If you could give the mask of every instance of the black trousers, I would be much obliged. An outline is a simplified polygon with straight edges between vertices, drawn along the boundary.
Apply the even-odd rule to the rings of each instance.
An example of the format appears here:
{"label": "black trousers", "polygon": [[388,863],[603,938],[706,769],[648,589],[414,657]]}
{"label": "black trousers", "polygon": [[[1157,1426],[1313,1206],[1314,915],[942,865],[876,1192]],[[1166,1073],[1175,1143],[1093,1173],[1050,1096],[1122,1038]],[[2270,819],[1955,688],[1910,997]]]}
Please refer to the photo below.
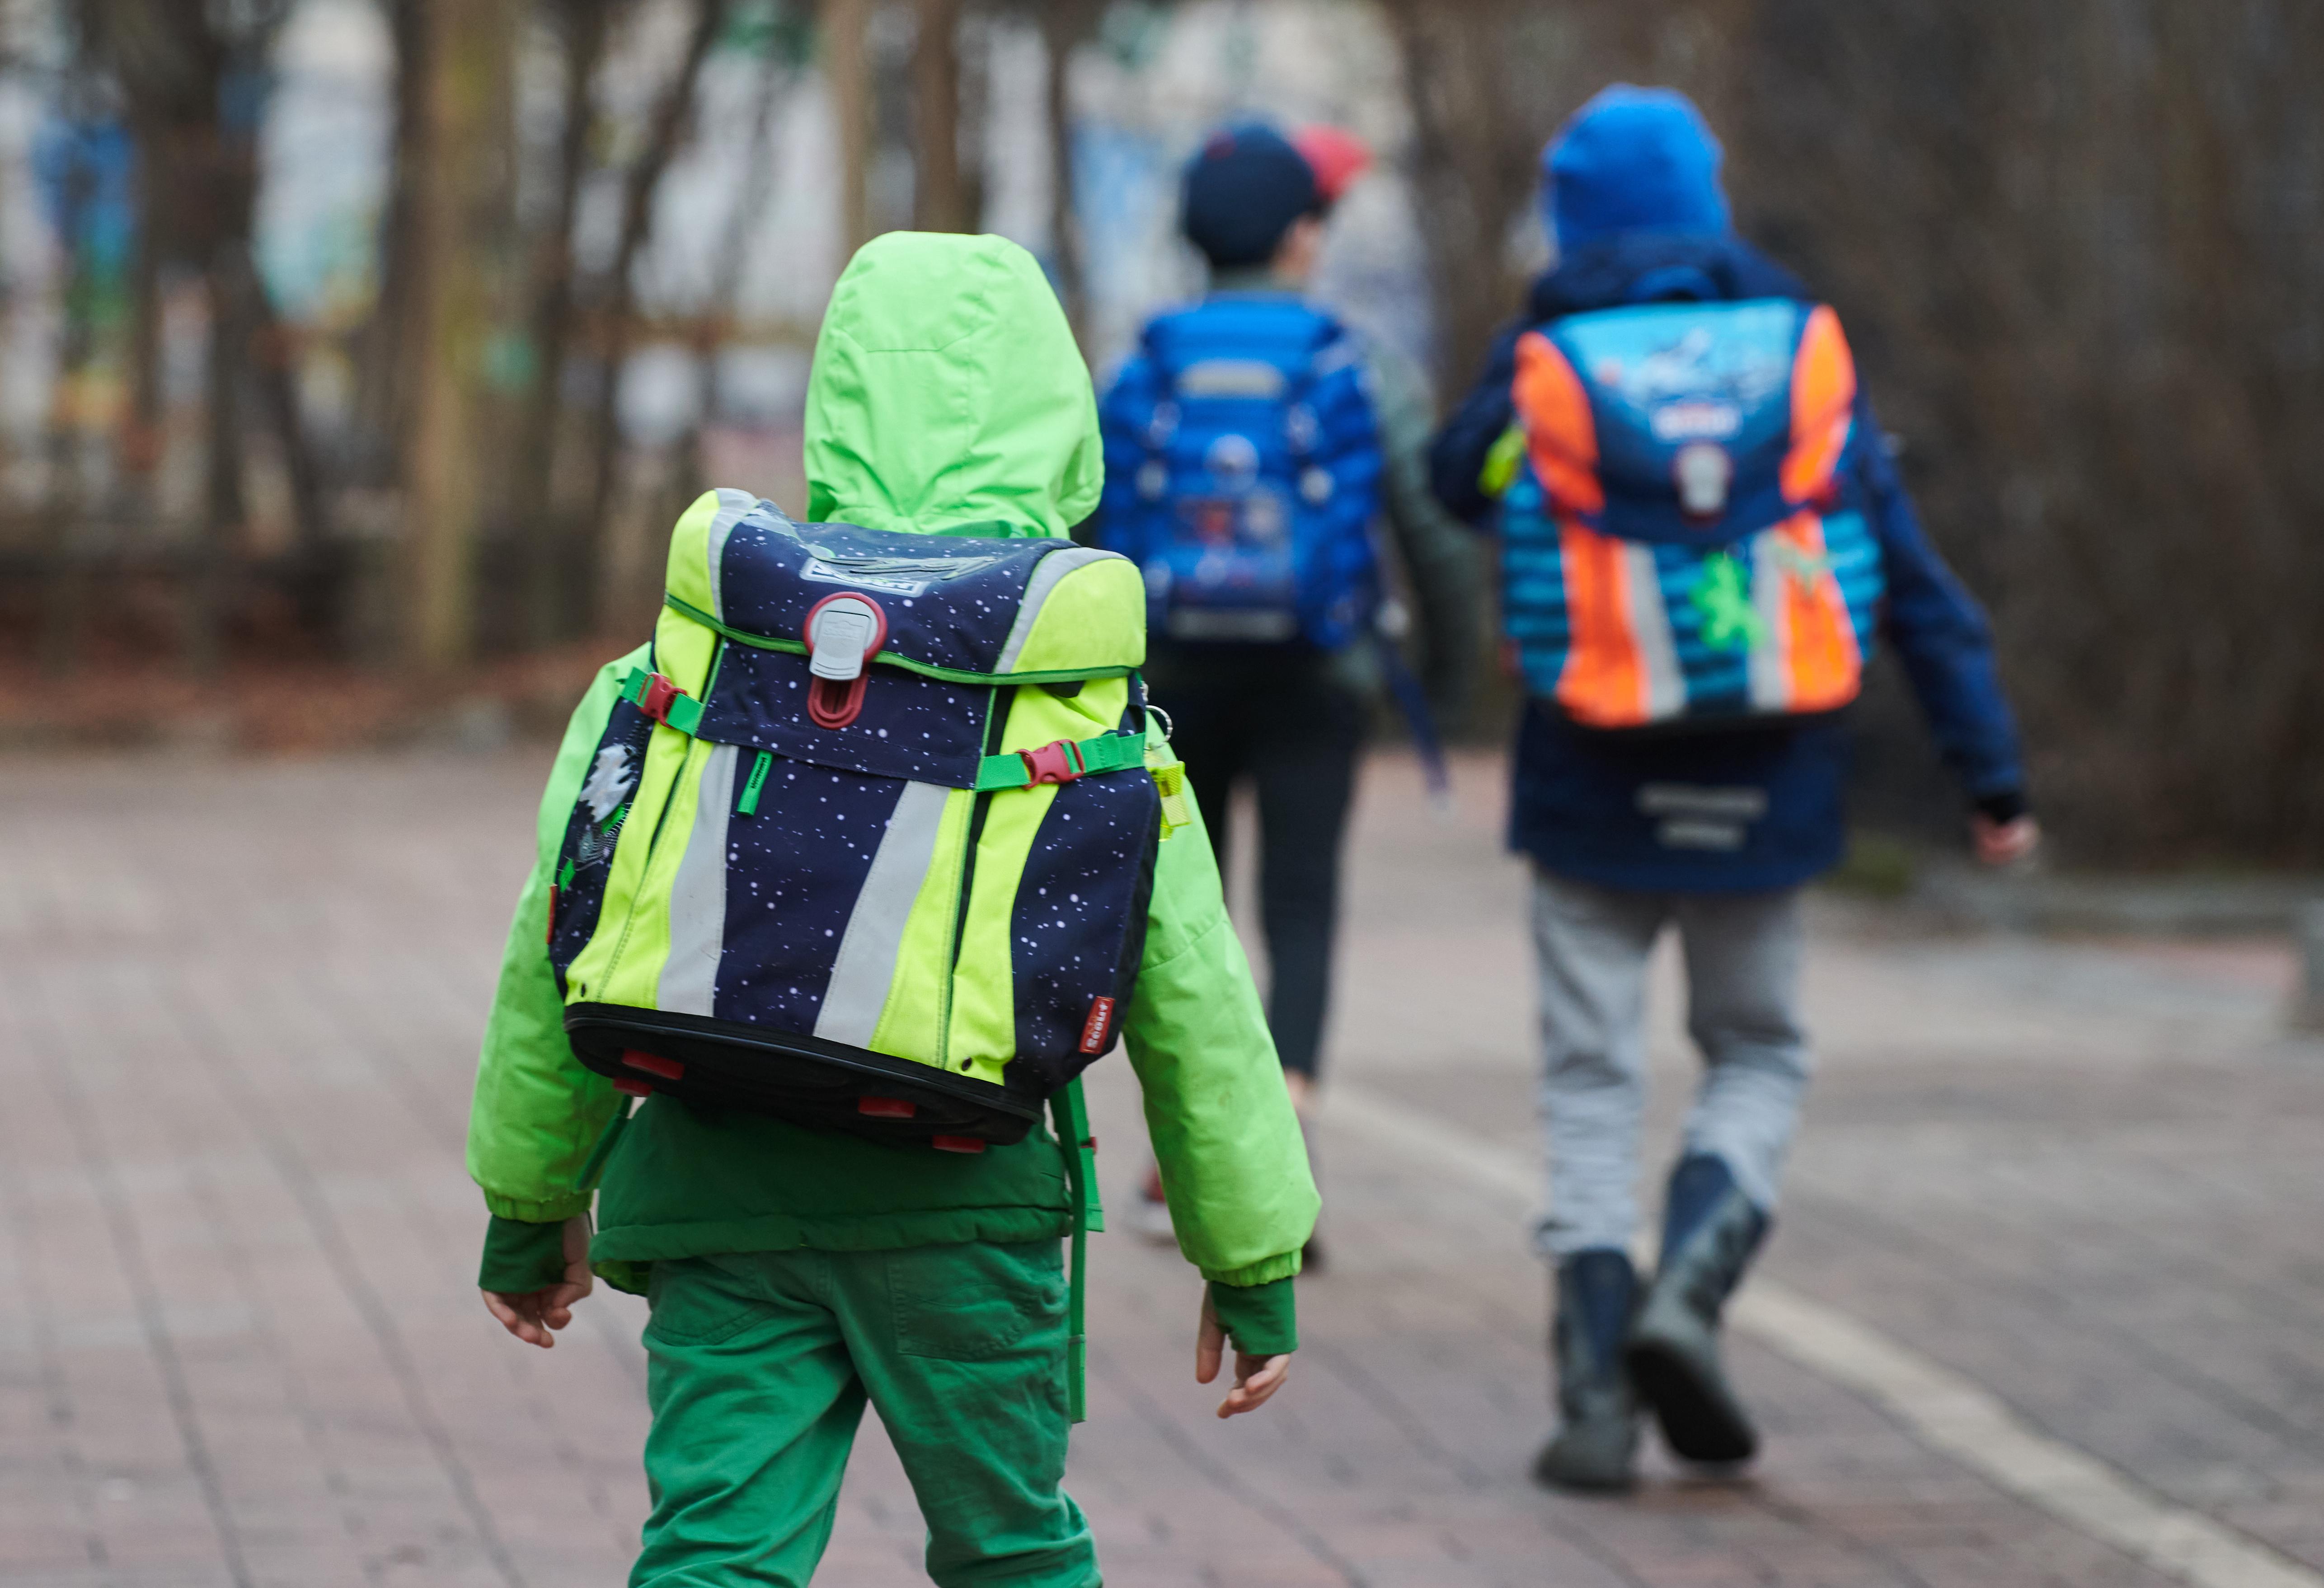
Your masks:
{"label": "black trousers", "polygon": [[1314,1077],[1329,999],[1337,923],[1342,842],[1370,710],[1363,695],[1331,675],[1323,657],[1261,654],[1157,659],[1149,680],[1152,700],[1173,720],[1173,741],[1207,825],[1223,877],[1229,867],[1229,800],[1235,786],[1247,783],[1255,788],[1259,826],[1259,895],[1270,969],[1268,1005],[1270,1028],[1284,1068]]}

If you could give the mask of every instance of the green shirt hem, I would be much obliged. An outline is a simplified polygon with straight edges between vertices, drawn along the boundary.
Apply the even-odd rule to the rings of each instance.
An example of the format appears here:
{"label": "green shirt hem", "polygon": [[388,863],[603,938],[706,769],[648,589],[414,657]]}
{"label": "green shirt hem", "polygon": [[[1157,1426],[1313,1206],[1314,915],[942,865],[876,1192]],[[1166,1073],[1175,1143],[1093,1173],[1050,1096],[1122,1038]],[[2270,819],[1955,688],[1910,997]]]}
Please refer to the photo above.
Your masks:
{"label": "green shirt hem", "polygon": [[935,1209],[896,1214],[809,1218],[779,1213],[739,1219],[601,1228],[591,1245],[592,1264],[629,1263],[731,1253],[805,1250],[862,1252],[974,1243],[1010,1244],[1066,1236],[1071,1231],[1071,1214],[1056,1207],[1001,1207]]}

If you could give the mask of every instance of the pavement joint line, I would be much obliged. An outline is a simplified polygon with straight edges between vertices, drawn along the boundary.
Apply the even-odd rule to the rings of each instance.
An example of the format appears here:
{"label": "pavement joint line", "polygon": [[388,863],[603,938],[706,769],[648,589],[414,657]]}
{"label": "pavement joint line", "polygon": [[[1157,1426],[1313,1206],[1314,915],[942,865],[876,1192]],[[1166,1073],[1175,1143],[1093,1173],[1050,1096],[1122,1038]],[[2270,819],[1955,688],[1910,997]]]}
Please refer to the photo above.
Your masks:
{"label": "pavement joint line", "polygon": [[[2111,1464],[2040,1429],[1984,1386],[1869,1325],[1768,1278],[1757,1275],[1737,1296],[1728,1314],[1735,1329],[1829,1381],[1858,1393],[1886,1411],[1922,1443],[2061,1522],[2195,1588],[2324,1588],[2324,1575],[2261,1542],[2153,1491]],[[1542,1173],[1530,1157],[1359,1085],[1333,1084],[1323,1117],[1497,1198],[1537,1207],[1542,1193]]]}

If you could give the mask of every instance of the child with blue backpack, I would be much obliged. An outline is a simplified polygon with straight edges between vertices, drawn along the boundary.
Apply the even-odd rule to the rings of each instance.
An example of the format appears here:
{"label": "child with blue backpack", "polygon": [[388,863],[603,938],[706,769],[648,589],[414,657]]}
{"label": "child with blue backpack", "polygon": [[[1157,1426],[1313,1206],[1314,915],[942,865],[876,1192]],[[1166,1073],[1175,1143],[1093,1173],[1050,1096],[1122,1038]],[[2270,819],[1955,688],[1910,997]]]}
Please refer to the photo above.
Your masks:
{"label": "child with blue backpack", "polygon": [[[1642,1401],[1680,1457],[1715,1464],[1748,1459],[1758,1440],[1717,1350],[1720,1310],[1766,1235],[1811,1063],[1799,1009],[1803,884],[1840,858],[1847,709],[1877,639],[1892,646],[1969,803],[1978,853],[1997,865],[2025,856],[2038,840],[1984,616],[1925,539],[1887,453],[1836,315],[1733,232],[1716,141],[1692,104],[1676,93],[1620,85],[1591,100],[1545,151],[1546,213],[1558,256],[1432,451],[1433,488],[1452,511],[1499,531],[1504,624],[1528,694],[1517,739],[1510,841],[1533,860],[1551,1203],[1536,1242],[1555,1264],[1554,1351],[1561,1425],[1535,1467],[1541,1481],[1574,1488],[1617,1488],[1633,1478]],[[1642,1286],[1629,1259],[1644,1085],[1643,979],[1653,944],[1672,925],[1684,947],[1691,1031],[1706,1067],[1666,1192],[1659,1262]]]}
{"label": "child with blue backpack", "polygon": [[516,1338],[547,1348],[598,1279],[649,1296],[646,1468],[652,1501],[632,1588],[806,1584],[827,1544],[850,1446],[867,1406],[880,1415],[927,1517],[928,1575],[948,1588],[1097,1588],[1090,1528],[1061,1486],[1069,1425],[1082,1415],[1082,1237],[1099,1223],[1079,1072],[1121,1044],[1137,1073],[1182,1250],[1202,1272],[1195,1378],[1234,1377],[1218,1416],[1253,1411],[1281,1388],[1296,1339],[1293,1284],[1317,1201],[1253,985],[1181,766],[1143,705],[1144,597],[1138,568],[1065,536],[1095,505],[1102,473],[1092,384],[1058,303],[1030,254],[1001,239],[890,234],[861,249],[835,288],[816,350],[807,403],[807,524],[742,491],[706,492],[676,525],[653,639],[604,667],[574,714],[551,772],[485,1037],[471,1116],[467,1164],[491,1214],[479,1282],[489,1312]]}
{"label": "child with blue backpack", "polygon": [[[1329,998],[1342,841],[1362,743],[1382,689],[1394,686],[1426,737],[1425,696],[1442,711],[1457,707],[1480,638],[1476,582],[1470,538],[1429,495],[1425,453],[1434,418],[1425,381],[1407,362],[1355,334],[1308,297],[1330,208],[1370,159],[1359,142],[1336,129],[1308,128],[1293,140],[1263,124],[1224,128],[1199,151],[1185,170],[1182,227],[1211,268],[1210,290],[1200,302],[1156,317],[1102,401],[1108,479],[1094,538],[1144,567],[1149,600],[1149,687],[1166,711],[1224,864],[1229,797],[1239,785],[1254,788],[1259,827],[1259,897],[1270,970],[1268,1018],[1295,1102],[1308,1115]],[[1416,610],[1424,659],[1416,682],[1381,628],[1389,608],[1379,528],[1385,524]],[[1149,1179],[1148,1206],[1158,1208],[1163,1188]]]}

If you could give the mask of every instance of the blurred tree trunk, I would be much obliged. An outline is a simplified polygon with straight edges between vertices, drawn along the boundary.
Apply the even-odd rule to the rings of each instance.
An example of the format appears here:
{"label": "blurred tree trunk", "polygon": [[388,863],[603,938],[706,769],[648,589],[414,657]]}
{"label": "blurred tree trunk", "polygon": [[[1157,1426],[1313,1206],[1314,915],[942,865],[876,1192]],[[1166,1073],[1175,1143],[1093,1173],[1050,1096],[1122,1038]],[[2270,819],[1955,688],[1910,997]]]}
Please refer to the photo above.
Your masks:
{"label": "blurred tree trunk", "polygon": [[403,453],[412,401],[405,381],[416,366],[406,346],[413,331],[414,252],[419,234],[414,213],[423,171],[421,144],[427,132],[427,97],[435,77],[425,0],[381,0],[389,23],[392,50],[392,116],[386,196],[377,229],[378,290],[358,344],[354,427],[360,454],[357,473],[376,479],[393,473]]}
{"label": "blurred tree trunk", "polygon": [[43,605],[38,652],[42,671],[55,676],[69,673],[79,660],[88,600],[89,572],[83,565],[87,532],[82,446],[86,377],[96,341],[91,314],[94,285],[84,233],[97,178],[87,163],[76,158],[62,175],[57,224],[67,258],[61,330],[44,436],[46,485],[44,508],[55,566]]}
{"label": "blurred tree trunk", "polygon": [[118,78],[144,170],[150,235],[140,239],[155,262],[180,262],[201,272],[208,324],[204,363],[205,475],[202,551],[189,594],[188,660],[197,672],[208,672],[222,660],[230,564],[239,555],[245,509],[243,364],[247,350],[246,299],[228,273],[236,243],[246,244],[255,193],[254,144],[221,121],[221,91],[229,71],[228,43],[199,9],[170,5],[166,0],[98,0],[86,9],[90,51]]}
{"label": "blurred tree trunk", "polygon": [[1050,188],[1053,262],[1060,299],[1078,339],[1086,339],[1088,302],[1084,241],[1079,224],[1074,160],[1070,71],[1074,52],[1095,35],[1101,11],[1100,0],[1048,0],[1035,6],[1045,50],[1044,106],[1050,155]]}
{"label": "blurred tree trunk", "polygon": [[824,73],[838,132],[843,245],[850,255],[871,237],[869,186],[872,107],[868,30],[870,0],[821,0]]}
{"label": "blurred tree trunk", "polygon": [[310,629],[327,626],[329,602],[328,539],[322,473],[299,404],[291,341],[279,325],[254,261],[258,177],[257,150],[272,44],[290,9],[289,0],[267,0],[216,14],[164,0],[94,0],[82,10],[86,45],[118,78],[141,158],[140,234],[131,347],[133,391],[131,478],[136,478],[152,422],[158,415],[158,281],[164,263],[180,262],[201,271],[210,325],[205,363],[207,555],[195,593],[191,647],[197,667],[213,666],[220,656],[229,565],[241,553],[246,510],[247,410],[254,397],[281,445],[290,479],[297,552],[291,590]]}
{"label": "blurred tree trunk", "polygon": [[[701,69],[726,20],[731,0],[696,0],[696,16],[678,69],[655,107],[645,146],[625,177],[618,240],[598,317],[604,361],[592,428],[593,485],[587,517],[586,564],[594,568],[621,485],[622,454],[619,405],[621,381],[629,352],[635,306],[635,263],[650,234],[656,198],[664,175],[691,126]],[[586,588],[595,591],[594,577]]]}
{"label": "blurred tree trunk", "polygon": [[1528,116],[1511,98],[1512,38],[1523,0],[1488,0],[1455,10],[1421,0],[1387,0],[1386,9],[1399,46],[1415,127],[1415,188],[1434,290],[1438,382],[1443,390],[1459,391],[1472,379],[1497,326],[1515,310],[1525,285],[1522,272],[1512,268],[1508,244],[1510,223],[1527,207],[1536,188],[1542,115]]}
{"label": "blurred tree trunk", "polygon": [[718,253],[709,301],[700,320],[696,348],[696,396],[694,425],[684,448],[692,476],[684,493],[688,499],[716,484],[706,452],[707,433],[717,418],[721,404],[720,352],[734,320],[752,239],[758,234],[776,196],[783,151],[779,119],[799,79],[802,62],[779,33],[768,42],[749,138],[749,184],[735,200]]}
{"label": "blurred tree trunk", "polygon": [[566,77],[554,174],[554,202],[537,244],[531,286],[530,340],[536,363],[523,427],[512,509],[521,528],[523,638],[537,645],[560,638],[569,626],[571,581],[565,574],[556,466],[564,424],[566,376],[578,320],[573,241],[580,190],[589,168],[589,140],[595,118],[593,87],[620,0],[553,0],[560,27]]}
{"label": "blurred tree trunk", "polygon": [[505,115],[521,0],[413,0],[420,7],[421,56],[429,69],[409,152],[415,158],[412,193],[408,390],[412,411],[402,460],[405,578],[404,653],[410,665],[434,673],[461,665],[475,648],[475,559],[483,507],[475,429],[482,414],[483,355],[492,330],[491,260],[505,223],[503,174],[474,152],[494,145]]}
{"label": "blurred tree trunk", "polygon": [[921,231],[958,233],[970,230],[971,216],[960,156],[961,66],[958,41],[962,0],[916,0],[916,30],[911,68],[915,152],[914,225]]}
{"label": "blurred tree trunk", "polygon": [[[138,520],[151,520],[153,476],[161,462],[163,446],[161,281],[166,207],[158,195],[154,156],[142,158],[136,183],[134,252],[130,268],[130,336],[127,353],[128,395],[116,440],[124,506]],[[133,127],[132,137],[141,149],[150,147],[149,141]]]}

